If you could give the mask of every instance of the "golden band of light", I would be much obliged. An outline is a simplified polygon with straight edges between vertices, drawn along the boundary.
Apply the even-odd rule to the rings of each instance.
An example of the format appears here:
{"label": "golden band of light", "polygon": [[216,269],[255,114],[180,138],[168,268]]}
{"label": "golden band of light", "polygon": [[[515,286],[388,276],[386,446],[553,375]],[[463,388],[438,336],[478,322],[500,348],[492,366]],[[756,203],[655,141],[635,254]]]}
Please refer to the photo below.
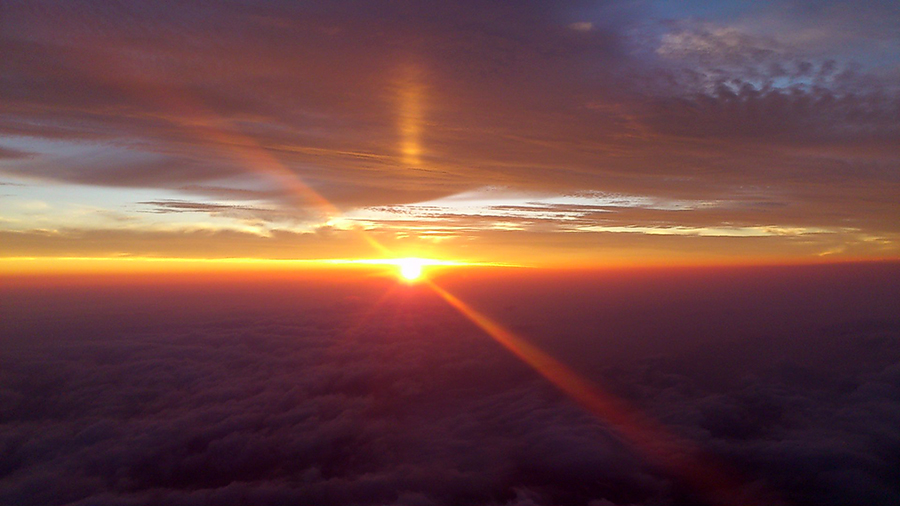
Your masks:
{"label": "golden band of light", "polygon": [[406,263],[413,262],[423,267],[455,267],[459,266],[480,267],[514,267],[508,264],[455,261],[414,257],[404,258],[364,259],[281,259],[235,258],[211,259],[197,258],[127,257],[0,257],[0,274],[7,275],[105,273],[177,272],[234,271],[299,270],[327,268],[379,266],[399,267]]}

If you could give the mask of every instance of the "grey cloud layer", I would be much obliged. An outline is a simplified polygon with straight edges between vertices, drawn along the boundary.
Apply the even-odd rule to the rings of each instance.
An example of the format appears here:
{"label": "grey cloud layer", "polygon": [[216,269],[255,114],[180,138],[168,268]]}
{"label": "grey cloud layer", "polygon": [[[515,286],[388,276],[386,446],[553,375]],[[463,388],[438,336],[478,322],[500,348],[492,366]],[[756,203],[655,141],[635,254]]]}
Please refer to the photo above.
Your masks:
{"label": "grey cloud layer", "polygon": [[[702,505],[695,492],[642,460],[601,420],[594,420],[429,293],[406,287],[380,299],[388,285],[362,282],[339,285],[298,280],[236,286],[147,285],[140,288],[5,289],[0,380],[0,500],[12,504],[282,504],[513,505]],[[511,277],[494,280],[489,290],[457,280],[453,289],[611,391],[632,401],[671,428],[735,467],[748,490],[770,489],[795,505],[894,504],[898,498],[900,324],[890,310],[897,299],[896,268],[867,267],[674,274],[666,283],[654,276],[530,280]]]}

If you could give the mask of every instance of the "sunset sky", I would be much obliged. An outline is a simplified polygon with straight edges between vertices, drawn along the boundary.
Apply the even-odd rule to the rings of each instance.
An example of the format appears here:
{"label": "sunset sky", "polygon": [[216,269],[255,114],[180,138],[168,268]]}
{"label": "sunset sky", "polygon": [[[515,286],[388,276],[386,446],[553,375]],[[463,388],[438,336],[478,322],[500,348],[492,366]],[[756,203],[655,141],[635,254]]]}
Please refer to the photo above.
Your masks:
{"label": "sunset sky", "polygon": [[900,1],[598,0],[572,1],[0,0],[0,505],[47,506],[895,506],[900,503]]}
{"label": "sunset sky", "polygon": [[900,258],[900,6],[897,2],[711,1],[635,1],[515,2],[73,2],[3,1],[0,5],[0,245],[4,271],[22,268],[21,258],[338,259],[416,257],[535,266],[683,263],[792,263]]}

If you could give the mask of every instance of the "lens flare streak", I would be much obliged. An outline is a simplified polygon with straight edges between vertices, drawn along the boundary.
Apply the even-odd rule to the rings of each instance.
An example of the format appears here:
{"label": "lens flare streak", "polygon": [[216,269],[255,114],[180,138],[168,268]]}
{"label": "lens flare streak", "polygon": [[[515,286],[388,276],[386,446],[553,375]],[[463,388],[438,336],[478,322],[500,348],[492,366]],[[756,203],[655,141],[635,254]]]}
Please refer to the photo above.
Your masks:
{"label": "lens flare streak", "polygon": [[468,305],[433,282],[427,281],[428,286],[448,303],[478,327],[591,413],[613,428],[651,463],[661,466],[705,496],[713,504],[742,506],[769,504],[782,504],[779,500],[768,497],[764,501],[743,489],[743,483],[710,456],[705,455],[693,444],[668,432],[660,424],[645,416],[622,400],[602,390],[594,384],[582,378],[562,363]]}

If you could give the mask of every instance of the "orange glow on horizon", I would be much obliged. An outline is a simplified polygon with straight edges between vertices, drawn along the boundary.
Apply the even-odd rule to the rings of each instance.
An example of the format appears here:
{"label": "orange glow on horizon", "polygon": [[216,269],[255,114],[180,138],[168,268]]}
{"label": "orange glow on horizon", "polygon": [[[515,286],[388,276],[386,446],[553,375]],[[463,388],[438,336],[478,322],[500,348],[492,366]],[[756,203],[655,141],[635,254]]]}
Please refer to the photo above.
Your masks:
{"label": "orange glow on horizon", "polygon": [[413,257],[364,259],[278,259],[256,258],[182,258],[160,257],[91,257],[72,256],[68,257],[0,257],[0,276],[115,275],[154,273],[158,274],[225,273],[283,272],[290,271],[304,272],[321,271],[325,274],[342,268],[357,269],[388,267],[391,276],[396,277],[402,262],[413,260],[421,266],[424,272],[433,268],[461,267],[529,269],[547,273],[558,272],[602,272],[712,268],[746,268],[772,266],[839,265],[858,263],[870,264],[895,263],[892,259],[837,260],[810,262],[797,261],[741,262],[668,262],[639,262],[569,263],[562,266],[537,263],[514,264],[484,261],[456,261]]}
{"label": "orange glow on horizon", "polygon": [[304,272],[319,271],[325,273],[340,270],[380,269],[388,268],[392,276],[398,274],[409,281],[421,277],[427,267],[516,267],[504,264],[454,261],[413,257],[377,259],[268,259],[246,258],[209,259],[195,258],[116,257],[13,257],[0,259],[0,276],[87,275],[105,275],[153,273],[158,274],[224,273],[283,272],[289,271]]}

